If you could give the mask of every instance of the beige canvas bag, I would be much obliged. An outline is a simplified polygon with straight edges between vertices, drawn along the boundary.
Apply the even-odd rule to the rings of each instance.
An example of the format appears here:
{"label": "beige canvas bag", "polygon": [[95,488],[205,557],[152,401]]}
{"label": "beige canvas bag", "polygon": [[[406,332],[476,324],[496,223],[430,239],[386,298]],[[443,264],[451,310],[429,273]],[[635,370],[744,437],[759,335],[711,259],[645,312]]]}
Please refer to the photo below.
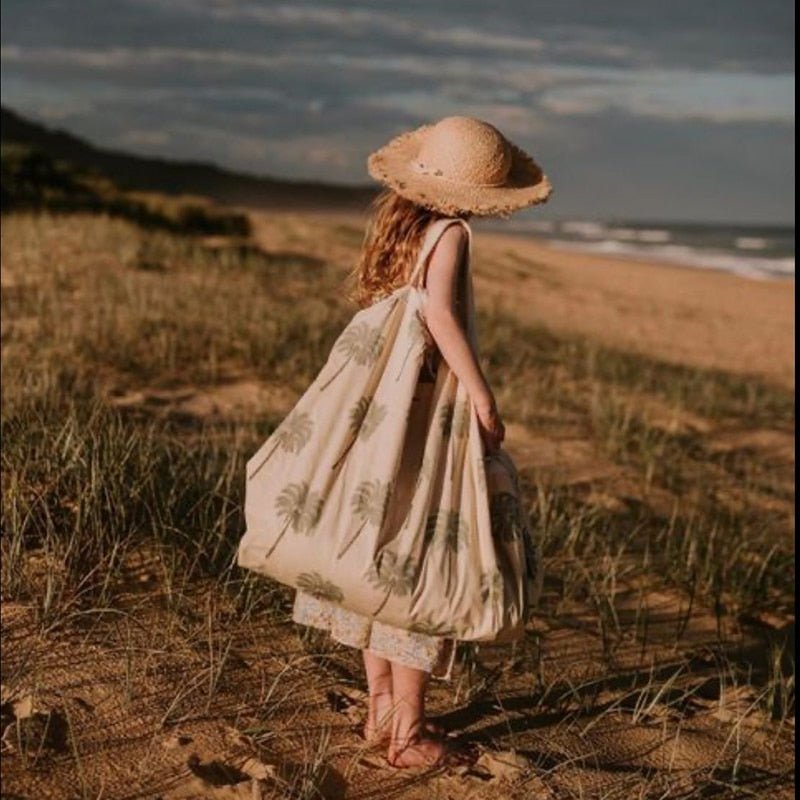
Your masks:
{"label": "beige canvas bag", "polygon": [[[520,636],[542,585],[537,549],[521,506],[517,471],[505,450],[485,458],[476,413],[463,385],[441,358],[433,390],[422,461],[410,504],[393,508],[393,482],[401,457],[410,406],[424,358],[434,345],[422,315],[427,290],[417,281],[438,238],[449,224],[469,225],[454,217],[430,224],[409,283],[356,314],[335,342],[325,365],[285,419],[246,463],[245,532],[238,549],[238,565],[399,628],[466,640],[510,640]],[[470,260],[471,237],[462,273],[468,338],[477,354]]]}

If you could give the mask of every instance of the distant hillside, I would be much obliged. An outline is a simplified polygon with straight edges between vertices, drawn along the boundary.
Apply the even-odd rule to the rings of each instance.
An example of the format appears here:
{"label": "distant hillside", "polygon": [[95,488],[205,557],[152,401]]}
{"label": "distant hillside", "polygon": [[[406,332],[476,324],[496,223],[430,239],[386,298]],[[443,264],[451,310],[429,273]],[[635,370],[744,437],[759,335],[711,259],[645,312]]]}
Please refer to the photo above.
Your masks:
{"label": "distant hillside", "polygon": [[374,195],[373,187],[349,187],[323,183],[286,181],[237,173],[209,164],[145,157],[99,148],[65,131],[50,129],[24,118],[10,109],[2,108],[0,112],[0,133],[3,143],[16,143],[35,148],[54,159],[67,161],[77,168],[103,174],[123,190],[130,190],[206,196],[219,202],[265,208],[318,209],[335,209],[352,210],[365,208]]}

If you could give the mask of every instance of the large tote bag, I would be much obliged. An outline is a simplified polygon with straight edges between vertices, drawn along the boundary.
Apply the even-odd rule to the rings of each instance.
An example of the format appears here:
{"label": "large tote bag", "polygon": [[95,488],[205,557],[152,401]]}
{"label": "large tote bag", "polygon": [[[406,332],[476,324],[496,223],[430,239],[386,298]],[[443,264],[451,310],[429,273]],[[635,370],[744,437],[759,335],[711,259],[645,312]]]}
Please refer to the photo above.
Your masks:
{"label": "large tote bag", "polygon": [[[423,360],[435,345],[423,321],[424,287],[416,283],[437,240],[449,224],[469,225],[457,218],[446,218],[430,224],[408,284],[356,314],[334,343],[326,364],[287,416],[246,464],[245,532],[238,549],[238,565],[395,627],[458,639],[503,641],[519,638],[540,591],[541,579],[537,549],[521,505],[517,471],[505,450],[486,458],[476,413],[463,385],[441,358],[432,394],[423,455],[411,501],[393,509],[393,485],[401,458],[411,404]],[[471,237],[462,273],[468,338],[477,353],[470,264]]]}

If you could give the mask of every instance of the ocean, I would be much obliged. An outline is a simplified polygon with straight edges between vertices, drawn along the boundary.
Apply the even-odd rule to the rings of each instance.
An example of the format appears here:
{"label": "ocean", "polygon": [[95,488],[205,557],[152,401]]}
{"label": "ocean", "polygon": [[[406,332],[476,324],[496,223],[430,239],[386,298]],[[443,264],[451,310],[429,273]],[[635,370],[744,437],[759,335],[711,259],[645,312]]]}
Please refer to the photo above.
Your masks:
{"label": "ocean", "polygon": [[726,225],[716,224],[632,223],[573,220],[566,221],[512,220],[484,224],[485,228],[515,234],[530,234],[545,241],[552,246],[615,256],[665,261],[692,267],[721,270],[756,279],[795,279],[795,234],[793,226]]}

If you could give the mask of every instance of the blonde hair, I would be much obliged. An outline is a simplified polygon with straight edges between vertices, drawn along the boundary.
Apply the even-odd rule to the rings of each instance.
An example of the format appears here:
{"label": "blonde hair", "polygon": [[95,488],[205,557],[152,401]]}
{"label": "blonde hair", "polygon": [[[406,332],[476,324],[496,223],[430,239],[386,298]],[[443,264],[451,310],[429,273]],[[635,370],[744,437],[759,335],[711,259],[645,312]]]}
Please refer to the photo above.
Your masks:
{"label": "blonde hair", "polygon": [[388,295],[406,283],[415,264],[424,233],[429,223],[444,217],[443,213],[420,206],[387,188],[381,191],[370,204],[372,212],[367,227],[358,263],[347,277],[356,285],[348,293],[348,298],[363,308]]}

